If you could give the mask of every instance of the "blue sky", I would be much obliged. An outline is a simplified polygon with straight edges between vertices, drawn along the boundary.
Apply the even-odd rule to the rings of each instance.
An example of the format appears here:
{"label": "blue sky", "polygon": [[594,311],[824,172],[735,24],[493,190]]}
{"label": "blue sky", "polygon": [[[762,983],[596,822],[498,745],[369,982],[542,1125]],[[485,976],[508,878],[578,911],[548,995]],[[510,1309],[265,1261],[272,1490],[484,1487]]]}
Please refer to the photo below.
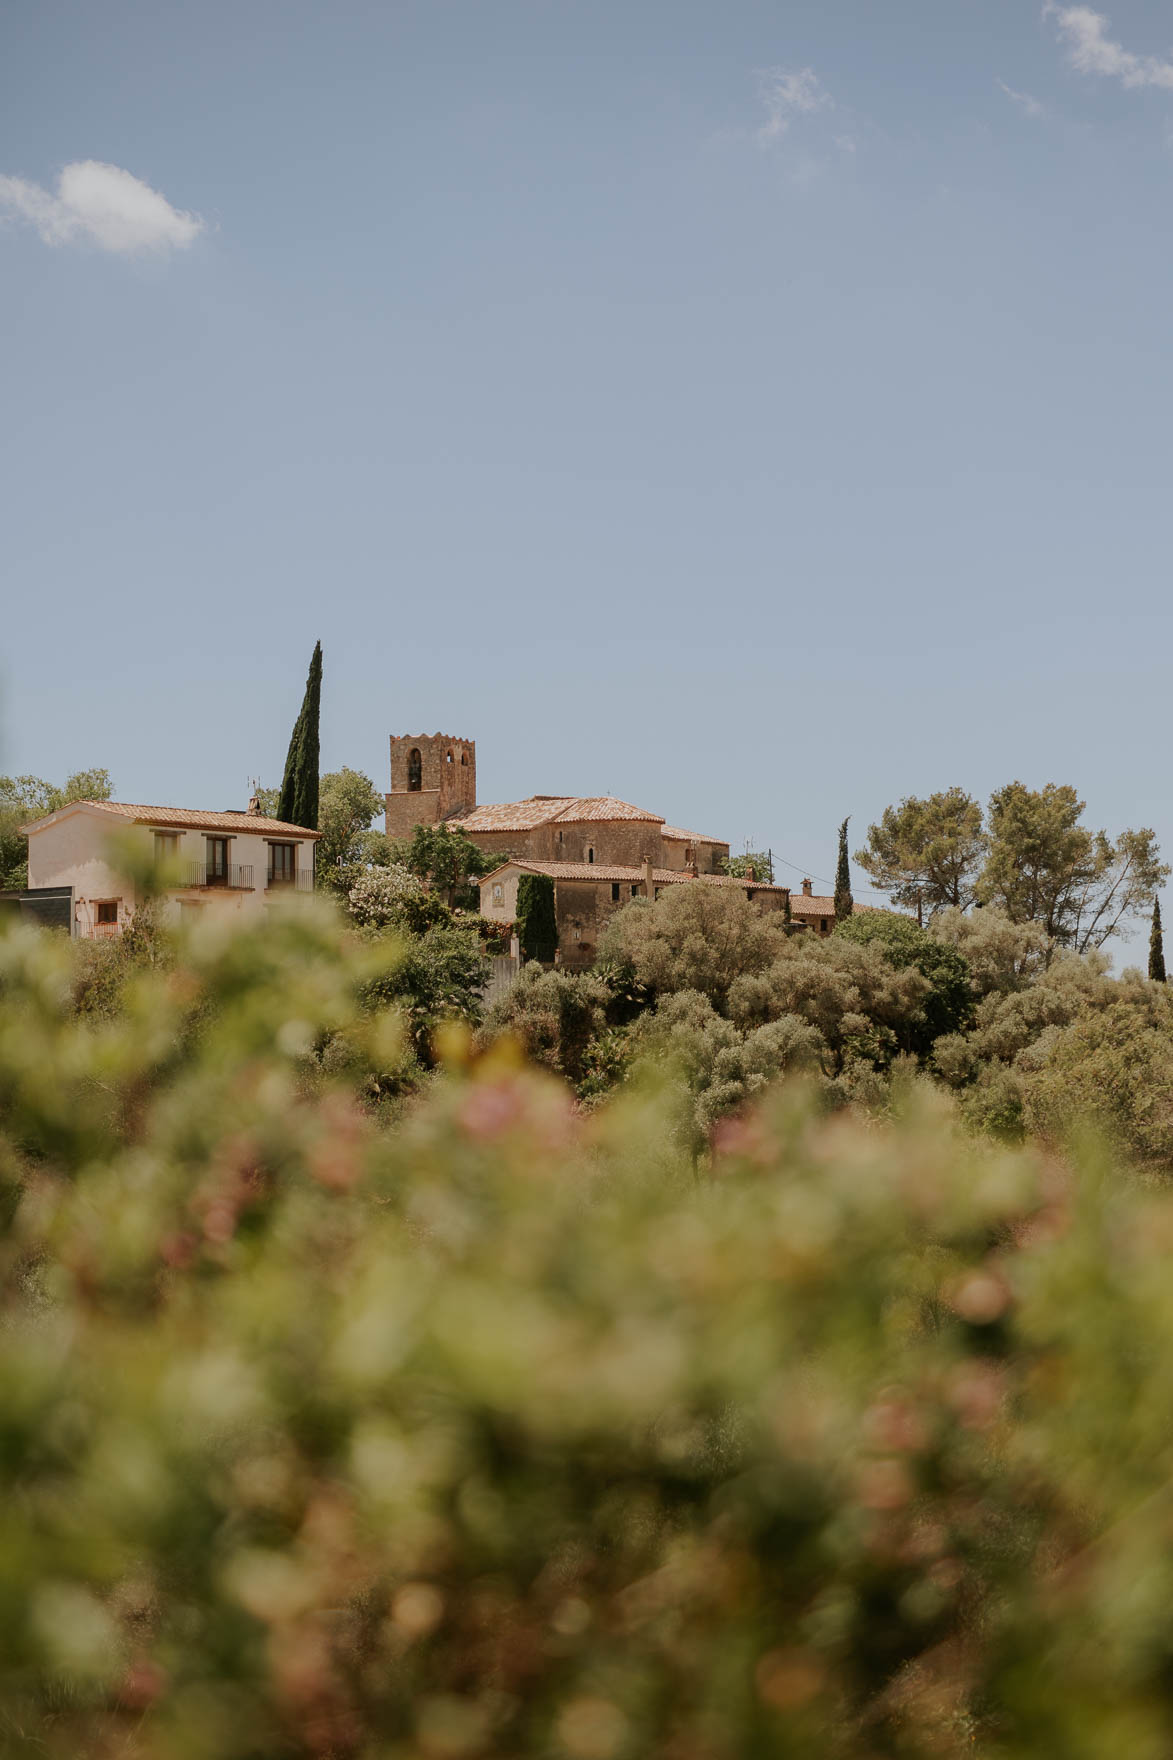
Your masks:
{"label": "blue sky", "polygon": [[477,739],[481,798],[608,791],[828,877],[843,814],[860,836],[889,801],[957,783],[982,796],[1009,779],[1073,782],[1108,829],[1149,823],[1173,852],[1167,689],[1173,152],[1173,15],[1155,0],[1114,0],[1105,10],[1009,0],[352,0],[78,4],[39,0],[0,19],[0,316],[3,346],[0,767],[50,776],[105,763],[122,799],[219,807],[242,803],[250,774],[277,780],[315,638],[324,645],[323,767],[354,764],[386,786],[388,732],[443,730]]}

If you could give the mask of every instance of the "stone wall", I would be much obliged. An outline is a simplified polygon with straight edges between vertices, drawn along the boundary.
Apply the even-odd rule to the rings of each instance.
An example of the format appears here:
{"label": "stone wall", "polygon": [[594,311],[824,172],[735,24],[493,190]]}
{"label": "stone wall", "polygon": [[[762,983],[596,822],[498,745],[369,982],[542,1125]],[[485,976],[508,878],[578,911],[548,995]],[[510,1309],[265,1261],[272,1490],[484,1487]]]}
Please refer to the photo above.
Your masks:
{"label": "stone wall", "polygon": [[698,840],[691,844],[673,839],[664,839],[662,857],[657,861],[658,866],[679,870],[695,865],[699,874],[717,874],[723,872],[723,861],[729,854],[729,844]]}
{"label": "stone wall", "polygon": [[393,839],[409,839],[418,825],[433,826],[440,820],[440,792],[436,789],[418,792],[392,792],[385,797],[386,834]]}
{"label": "stone wall", "polygon": [[587,862],[591,848],[597,864],[639,867],[648,857],[658,866],[668,866],[662,859],[659,823],[634,821],[601,821],[584,824],[544,824],[528,829],[513,831],[471,832],[470,836],[478,847],[502,862],[511,859],[538,861]]}
{"label": "stone wall", "polygon": [[443,734],[392,736],[390,740],[390,791],[386,797],[386,830],[391,837],[408,837],[418,824],[432,825],[460,813],[470,811],[476,806],[476,759],[475,742]]}
{"label": "stone wall", "polygon": [[590,859],[588,853],[593,847],[595,863],[637,867],[650,858],[656,866],[661,866],[662,841],[659,821],[610,820],[580,823],[561,823],[552,829],[554,846],[548,859],[582,863]]}
{"label": "stone wall", "polygon": [[559,938],[560,965],[569,970],[583,970],[594,964],[602,930],[610,916],[630,900],[629,887],[621,886],[622,897],[619,903],[612,903],[610,883],[588,881],[574,882],[559,880],[556,885],[556,910]]}

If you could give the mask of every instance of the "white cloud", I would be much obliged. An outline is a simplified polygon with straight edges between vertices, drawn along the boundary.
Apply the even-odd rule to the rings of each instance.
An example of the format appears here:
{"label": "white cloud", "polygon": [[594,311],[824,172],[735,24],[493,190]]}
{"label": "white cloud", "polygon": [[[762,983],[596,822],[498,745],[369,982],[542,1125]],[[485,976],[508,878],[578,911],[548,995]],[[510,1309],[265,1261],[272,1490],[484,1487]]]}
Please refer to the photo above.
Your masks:
{"label": "white cloud", "polygon": [[1029,93],[1016,90],[1000,79],[995,82],[1005,95],[1029,118],[1038,119],[1046,116],[1046,107]]}
{"label": "white cloud", "polygon": [[1156,87],[1173,90],[1173,60],[1135,54],[1107,36],[1109,22],[1106,16],[1085,5],[1066,6],[1047,0],[1043,10],[1045,16],[1053,16],[1067,45],[1069,61],[1076,70],[1084,74],[1118,78],[1127,88]]}
{"label": "white cloud", "polygon": [[162,195],[124,169],[98,161],[90,160],[68,163],[59,174],[56,193],[18,177],[0,175],[0,217],[6,214],[32,224],[44,242],[55,245],[78,241],[91,243],[106,251],[126,253],[157,252],[188,248],[206,224],[198,215],[176,210]]}
{"label": "white cloud", "polygon": [[767,118],[758,131],[758,140],[764,143],[776,142],[787,132],[795,116],[814,112],[831,106],[833,102],[812,69],[808,67],[794,72],[779,68],[769,69],[760,76],[763,101]]}

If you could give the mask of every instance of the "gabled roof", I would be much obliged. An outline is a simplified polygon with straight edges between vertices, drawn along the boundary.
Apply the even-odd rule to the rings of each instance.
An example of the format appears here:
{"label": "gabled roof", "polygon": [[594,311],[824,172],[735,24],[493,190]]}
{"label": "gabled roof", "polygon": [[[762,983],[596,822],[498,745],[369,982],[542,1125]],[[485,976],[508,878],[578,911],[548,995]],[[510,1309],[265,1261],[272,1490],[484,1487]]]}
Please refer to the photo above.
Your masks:
{"label": "gabled roof", "polygon": [[229,811],[222,812],[106,801],[80,801],[69,803],[56,812],[21,828],[31,834],[77,808],[96,810],[113,818],[163,828],[280,834],[292,840],[318,840],[320,832],[259,815]]}
{"label": "gabled roof", "polygon": [[[796,917],[835,917],[834,897],[830,895],[807,895],[792,891],[791,896],[791,914]],[[855,914],[863,914],[872,912],[883,908],[855,901],[853,908]]]}
{"label": "gabled roof", "polygon": [[[535,860],[516,858],[505,862],[481,879],[481,886],[512,868],[547,875],[556,881],[641,882],[646,879],[644,866],[633,867],[601,863],[581,863]],[[684,883],[737,888],[743,891],[783,893],[787,888],[771,883],[750,881],[740,877],[706,875],[696,876],[678,869],[653,868],[653,883],[658,886]]]}
{"label": "gabled roof", "polygon": [[639,821],[663,824],[663,816],[643,809],[613,797],[587,797],[574,799],[557,817],[558,823],[572,823],[622,821]]}
{"label": "gabled roof", "polygon": [[529,830],[546,823],[578,823],[620,821],[641,821],[662,824],[662,816],[642,809],[613,797],[533,796],[518,802],[482,805],[459,817],[458,822],[467,833]]}
{"label": "gabled roof", "polygon": [[690,844],[704,844],[728,849],[729,845],[727,840],[716,838],[677,827],[664,824],[661,828],[661,835],[665,840]]}
{"label": "gabled roof", "polygon": [[[810,895],[792,891],[791,898],[792,915],[803,915],[819,917],[835,915],[834,900],[833,896]],[[870,907],[856,906],[857,909],[866,909]]]}
{"label": "gabled roof", "polygon": [[466,832],[474,834],[478,831],[516,831],[532,829],[555,818],[562,809],[573,804],[574,797],[551,797],[535,796],[519,802],[481,805],[456,820]]}

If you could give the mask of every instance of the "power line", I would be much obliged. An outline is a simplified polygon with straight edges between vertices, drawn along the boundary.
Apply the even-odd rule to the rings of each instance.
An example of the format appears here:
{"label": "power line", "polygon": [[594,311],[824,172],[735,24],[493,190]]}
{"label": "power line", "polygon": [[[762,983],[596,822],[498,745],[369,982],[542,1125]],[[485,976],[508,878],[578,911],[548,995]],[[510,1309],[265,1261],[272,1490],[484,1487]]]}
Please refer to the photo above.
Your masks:
{"label": "power line", "polygon": [[[800,866],[775,855],[772,849],[767,852],[771,861],[787,867],[809,879],[816,880],[833,888],[835,883],[827,877],[814,874],[808,868]],[[853,883],[853,895],[858,891],[873,897],[888,898],[888,894],[880,890],[864,887],[856,888]],[[747,837],[745,841],[745,854],[751,854],[750,841]]]}
{"label": "power line", "polygon": [[[783,858],[775,856],[774,860],[781,865],[788,867],[808,878],[833,887],[835,883],[827,877],[814,874],[807,868],[792,863]],[[887,897],[888,895],[876,889],[866,888],[856,888],[853,882],[853,894],[857,890],[875,897]]]}

